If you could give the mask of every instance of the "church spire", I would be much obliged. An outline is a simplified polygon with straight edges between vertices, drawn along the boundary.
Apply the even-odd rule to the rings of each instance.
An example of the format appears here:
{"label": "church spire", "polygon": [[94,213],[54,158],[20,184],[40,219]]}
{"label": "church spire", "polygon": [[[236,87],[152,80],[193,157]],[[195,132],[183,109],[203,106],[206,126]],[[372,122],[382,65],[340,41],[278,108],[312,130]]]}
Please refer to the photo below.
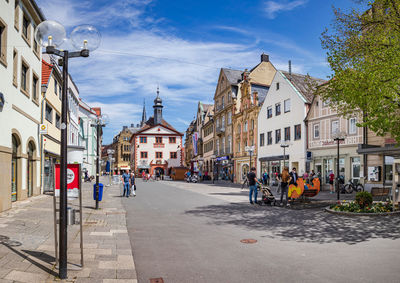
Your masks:
{"label": "church spire", "polygon": [[143,127],[147,120],[146,116],[145,101],[144,99],[143,107],[142,118],[140,126]]}
{"label": "church spire", "polygon": [[153,107],[154,109],[154,123],[155,125],[163,123],[162,122],[162,110],[163,106],[162,104],[162,100],[159,96],[159,87],[157,87],[157,97],[155,98]]}

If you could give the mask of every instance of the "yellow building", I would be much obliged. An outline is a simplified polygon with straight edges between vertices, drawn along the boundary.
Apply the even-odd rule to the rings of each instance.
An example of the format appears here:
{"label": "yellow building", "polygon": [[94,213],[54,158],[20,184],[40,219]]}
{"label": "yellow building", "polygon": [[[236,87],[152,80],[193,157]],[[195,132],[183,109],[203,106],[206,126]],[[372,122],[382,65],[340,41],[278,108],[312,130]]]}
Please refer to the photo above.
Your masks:
{"label": "yellow building", "polygon": [[41,168],[42,176],[42,189],[44,192],[49,191],[53,191],[54,185],[54,165],[59,162],[60,155],[61,121],[61,90],[62,80],[60,71],[56,65],[50,63],[50,57],[46,56],[42,62],[42,92],[41,115],[41,123],[47,126],[47,133],[41,135],[42,153]]}
{"label": "yellow building", "polygon": [[[260,110],[276,72],[276,68],[270,63],[268,55],[262,54],[260,63],[249,71],[245,70],[242,75],[242,80],[239,85],[239,91],[235,103],[233,119],[233,143],[234,181],[240,184],[249,171],[250,167],[256,167],[257,163],[257,131],[258,127],[257,122],[258,118],[258,114]],[[250,147],[253,148],[251,161],[249,151],[245,151]]]}

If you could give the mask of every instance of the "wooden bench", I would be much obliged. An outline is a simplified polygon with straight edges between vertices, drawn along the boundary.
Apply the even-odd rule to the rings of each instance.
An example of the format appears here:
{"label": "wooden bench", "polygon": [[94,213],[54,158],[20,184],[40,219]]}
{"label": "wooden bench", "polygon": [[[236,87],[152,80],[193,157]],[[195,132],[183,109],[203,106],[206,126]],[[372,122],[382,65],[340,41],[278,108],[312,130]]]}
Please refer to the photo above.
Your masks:
{"label": "wooden bench", "polygon": [[383,198],[389,196],[390,192],[390,188],[386,187],[372,187],[371,192],[373,198],[376,197],[377,197],[381,200],[383,200]]}

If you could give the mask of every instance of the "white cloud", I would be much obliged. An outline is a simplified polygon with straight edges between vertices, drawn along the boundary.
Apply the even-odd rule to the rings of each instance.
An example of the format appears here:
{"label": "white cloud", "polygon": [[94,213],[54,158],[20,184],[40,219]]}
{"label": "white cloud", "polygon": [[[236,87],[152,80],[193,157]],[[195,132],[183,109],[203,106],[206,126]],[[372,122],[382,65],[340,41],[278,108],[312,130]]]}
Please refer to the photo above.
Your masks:
{"label": "white cloud", "polygon": [[271,19],[275,18],[277,13],[283,11],[289,11],[301,6],[305,5],[308,1],[309,0],[296,0],[294,1],[279,1],[281,2],[273,1],[269,1],[265,2],[265,10],[267,18]]}

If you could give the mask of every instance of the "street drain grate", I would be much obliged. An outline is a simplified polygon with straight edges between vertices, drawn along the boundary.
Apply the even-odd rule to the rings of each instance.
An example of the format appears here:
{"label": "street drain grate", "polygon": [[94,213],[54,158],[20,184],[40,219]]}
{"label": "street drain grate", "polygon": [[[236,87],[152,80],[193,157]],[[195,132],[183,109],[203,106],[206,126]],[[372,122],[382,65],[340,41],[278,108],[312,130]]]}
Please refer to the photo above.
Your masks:
{"label": "street drain grate", "polygon": [[150,281],[150,283],[164,283],[164,282],[163,278],[151,278]]}
{"label": "street drain grate", "polygon": [[242,243],[249,244],[257,243],[257,240],[253,239],[243,239],[239,241]]}

